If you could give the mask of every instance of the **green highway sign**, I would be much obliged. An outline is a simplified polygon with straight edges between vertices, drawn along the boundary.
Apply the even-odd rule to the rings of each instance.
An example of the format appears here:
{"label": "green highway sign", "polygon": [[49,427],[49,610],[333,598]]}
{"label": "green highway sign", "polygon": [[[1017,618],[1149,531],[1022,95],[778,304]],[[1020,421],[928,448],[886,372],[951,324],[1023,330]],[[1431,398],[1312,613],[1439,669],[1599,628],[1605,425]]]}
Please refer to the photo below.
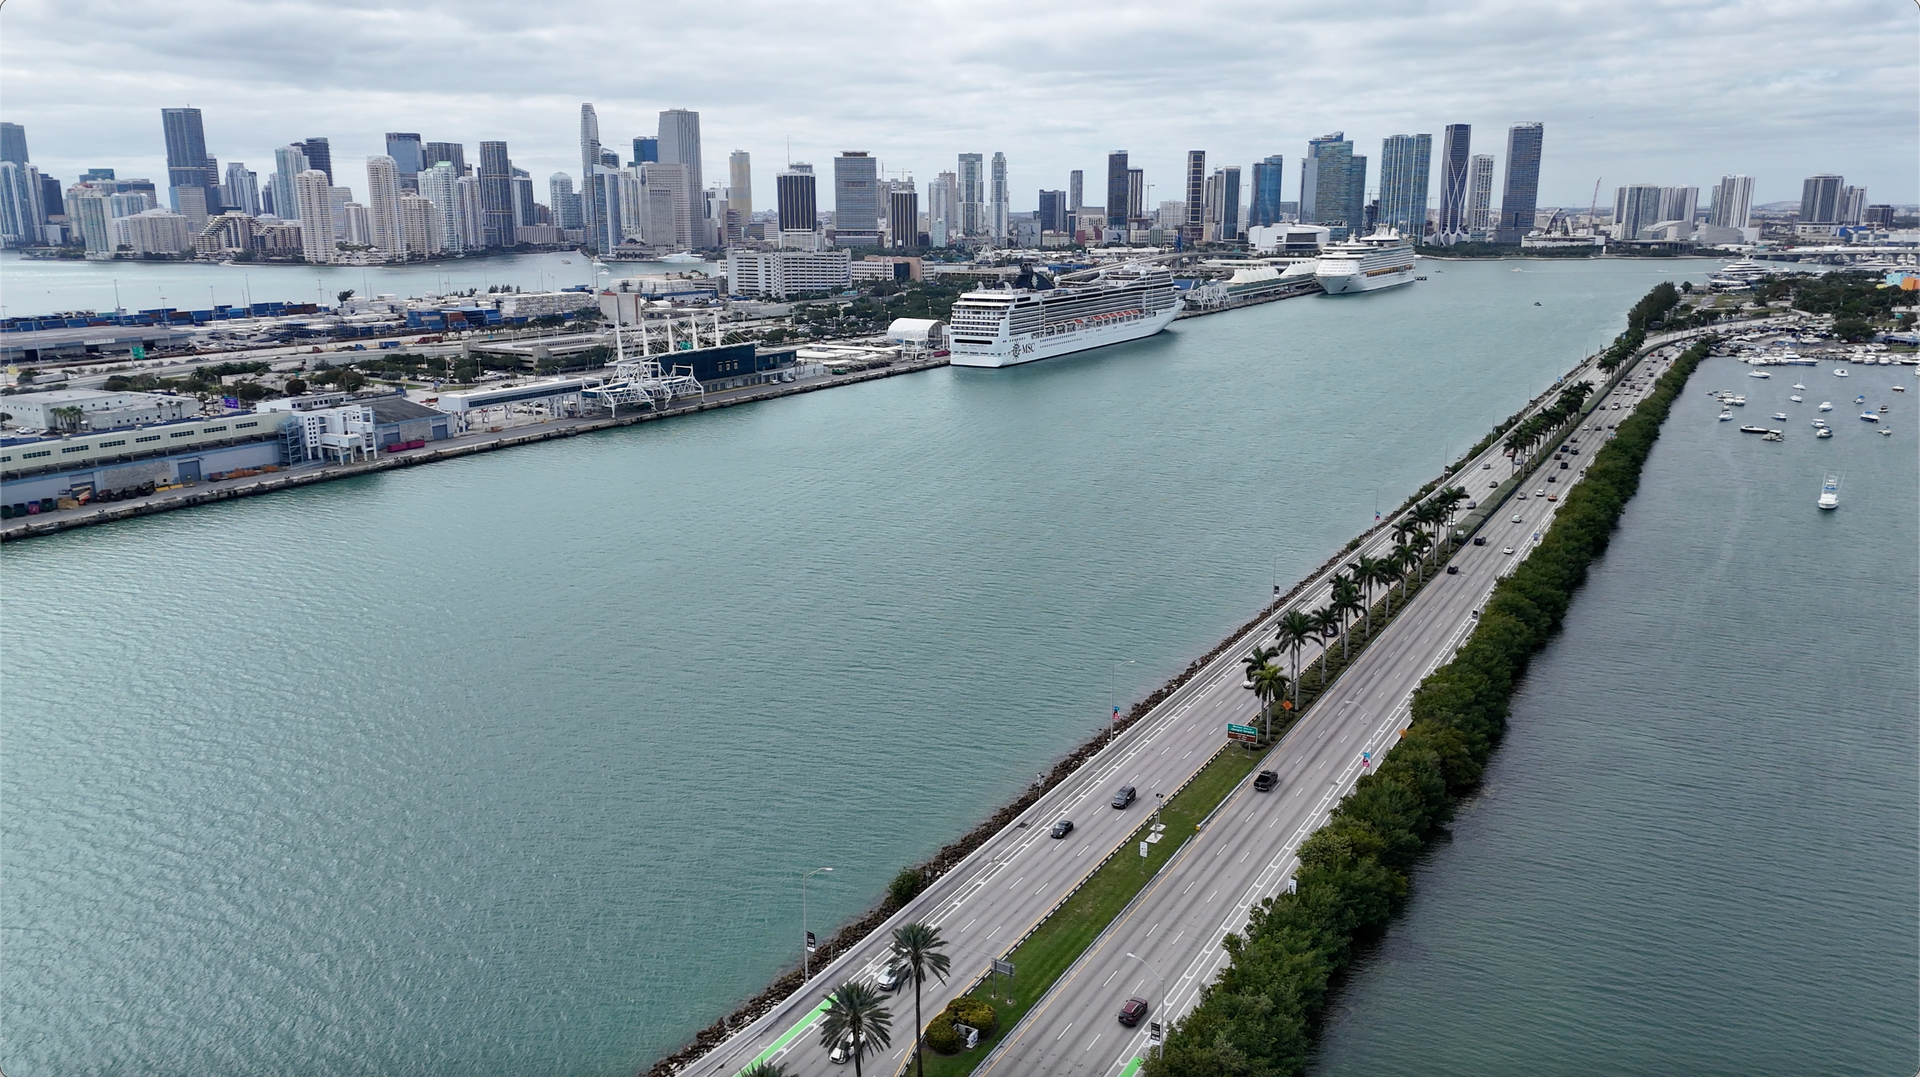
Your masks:
{"label": "green highway sign", "polygon": [[1256,727],[1227,723],[1227,732],[1232,733],[1248,735],[1257,735],[1258,731]]}

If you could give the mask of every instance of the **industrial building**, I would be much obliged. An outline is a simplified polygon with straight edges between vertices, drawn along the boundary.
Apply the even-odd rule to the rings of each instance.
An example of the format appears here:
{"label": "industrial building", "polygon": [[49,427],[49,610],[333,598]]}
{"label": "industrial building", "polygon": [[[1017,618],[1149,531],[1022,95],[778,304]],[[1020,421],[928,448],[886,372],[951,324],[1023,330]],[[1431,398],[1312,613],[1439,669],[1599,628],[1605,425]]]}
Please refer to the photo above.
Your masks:
{"label": "industrial building", "polygon": [[[183,419],[198,408],[198,402],[190,398],[139,392],[111,392],[95,390],[52,390],[8,396],[0,409],[13,417],[8,422],[14,427],[25,430],[65,429],[73,432],[116,430]],[[77,420],[65,421],[55,413],[77,408],[80,414]]]}

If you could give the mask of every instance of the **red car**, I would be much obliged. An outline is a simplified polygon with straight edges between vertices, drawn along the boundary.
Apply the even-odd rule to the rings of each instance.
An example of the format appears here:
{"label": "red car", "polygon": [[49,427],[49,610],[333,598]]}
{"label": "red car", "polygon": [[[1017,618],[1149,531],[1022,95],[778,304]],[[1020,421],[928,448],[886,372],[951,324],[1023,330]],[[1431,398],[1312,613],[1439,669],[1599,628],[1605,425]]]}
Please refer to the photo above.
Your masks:
{"label": "red car", "polygon": [[1117,1015],[1121,1024],[1130,1027],[1136,1026],[1146,1015],[1149,1009],[1148,1004],[1145,1000],[1138,998],[1132,998],[1125,1003]]}

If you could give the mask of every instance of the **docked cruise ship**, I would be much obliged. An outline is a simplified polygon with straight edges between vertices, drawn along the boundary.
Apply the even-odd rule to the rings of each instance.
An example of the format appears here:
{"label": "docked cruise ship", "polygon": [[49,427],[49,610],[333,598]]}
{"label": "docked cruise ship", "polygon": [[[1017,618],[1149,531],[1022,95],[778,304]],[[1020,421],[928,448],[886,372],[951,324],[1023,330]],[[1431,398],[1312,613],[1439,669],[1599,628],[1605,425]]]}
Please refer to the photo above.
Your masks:
{"label": "docked cruise ship", "polygon": [[1397,232],[1384,228],[1371,236],[1326,246],[1319,258],[1315,276],[1327,294],[1336,295],[1372,291],[1414,282],[1416,258],[1412,248]]}
{"label": "docked cruise ship", "polygon": [[1100,269],[1088,280],[1055,285],[1043,276],[1025,269],[1012,287],[989,288],[966,293],[957,299],[949,317],[950,359],[955,366],[1006,367],[1155,335],[1171,323],[1180,307],[1170,272],[1161,266],[1130,263]]}

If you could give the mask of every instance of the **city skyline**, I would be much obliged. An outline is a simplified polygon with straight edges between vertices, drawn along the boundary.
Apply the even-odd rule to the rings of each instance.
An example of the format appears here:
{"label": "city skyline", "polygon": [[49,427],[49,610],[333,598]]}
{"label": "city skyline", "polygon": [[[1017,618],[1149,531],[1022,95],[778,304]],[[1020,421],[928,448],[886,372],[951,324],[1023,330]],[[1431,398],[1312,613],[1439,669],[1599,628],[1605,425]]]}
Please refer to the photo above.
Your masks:
{"label": "city skyline", "polygon": [[[1469,32],[1473,17],[1409,15],[1367,30],[1371,66],[1390,56],[1398,75],[1377,90],[1280,98],[1258,92],[1339,64],[1349,47],[1337,41],[1348,15],[1228,5],[1185,20],[1151,68],[1115,60],[1103,40],[1159,30],[1146,9],[1121,9],[1109,26],[1079,27],[1042,55],[993,47],[1015,32],[1004,21],[921,12],[877,28],[874,78],[838,79],[836,71],[739,61],[826,34],[772,7],[742,7],[736,25],[764,31],[714,43],[696,38],[706,25],[665,11],[651,20],[664,62],[643,72],[578,54],[525,12],[484,3],[411,15],[455,45],[469,39],[490,76],[483,87],[441,77],[437,61],[414,52],[392,64],[408,43],[339,19],[337,10],[295,3],[264,11],[216,3],[154,13],[86,0],[59,8],[31,0],[9,7],[9,33],[0,55],[7,121],[25,125],[40,169],[65,181],[96,165],[163,180],[167,149],[152,106],[202,110],[207,157],[269,174],[274,149],[320,136],[331,140],[335,180],[366,202],[364,159],[386,152],[385,133],[399,129],[466,146],[472,162],[482,141],[509,143],[516,166],[540,178],[562,170],[579,178],[578,104],[595,102],[608,148],[656,133],[661,112],[681,108],[701,113],[704,170],[720,176],[730,150],[759,155],[752,201],[769,207],[785,160],[829,161],[848,147],[865,147],[885,178],[911,173],[922,182],[956,167],[958,153],[1006,154],[1011,210],[1035,210],[1038,190],[1065,188],[1070,170],[1096,171],[1116,146],[1127,146],[1156,203],[1180,196],[1186,150],[1203,145],[1214,165],[1248,168],[1271,154],[1298,160],[1312,137],[1344,129],[1359,155],[1376,156],[1365,186],[1379,192],[1379,143],[1395,134],[1442,134],[1447,124],[1466,123],[1489,136],[1530,120],[1553,129],[1540,176],[1541,205],[1585,204],[1597,179],[1603,191],[1652,179],[1711,187],[1725,173],[1755,176],[1754,203],[1795,200],[1806,175],[1832,171],[1872,190],[1876,201],[1915,202],[1911,26],[1885,4],[1837,4],[1829,24],[1858,26],[1858,36],[1808,41],[1781,12],[1737,1],[1661,16],[1669,32],[1653,42],[1623,29],[1636,21],[1614,8],[1520,13],[1492,38]],[[185,65],[212,40],[292,34],[314,39],[318,18],[330,22],[315,64],[288,69],[225,50],[216,72]],[[1608,52],[1577,77],[1535,44],[1569,33]],[[130,30],[107,44],[69,42],[60,30],[94,7]],[[1275,34],[1315,46],[1282,77],[1265,64],[1259,43]],[[955,44],[930,59],[888,48],[937,30]],[[1070,109],[1028,107],[1070,82],[1083,86]],[[1202,52],[1212,82],[1164,77]],[[1473,148],[1496,151],[1502,183],[1506,154],[1484,135]],[[1288,176],[1284,198],[1297,199],[1298,172]],[[94,93],[67,92],[84,76]]]}

